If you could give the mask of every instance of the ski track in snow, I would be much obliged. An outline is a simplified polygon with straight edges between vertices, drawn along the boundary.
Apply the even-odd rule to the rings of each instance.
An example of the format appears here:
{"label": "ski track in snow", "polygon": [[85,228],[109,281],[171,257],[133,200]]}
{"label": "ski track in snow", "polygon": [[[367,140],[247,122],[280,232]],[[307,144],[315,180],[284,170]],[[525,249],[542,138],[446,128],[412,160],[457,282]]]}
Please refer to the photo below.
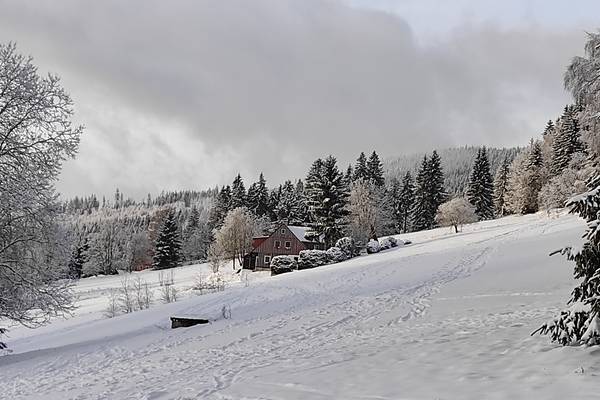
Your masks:
{"label": "ski track in snow", "polygon": [[[331,388],[266,379],[262,371],[292,371],[296,377],[370,358],[403,346],[429,344],[429,346],[466,341],[478,330],[521,328],[524,320],[543,319],[552,311],[551,307],[515,310],[507,312],[456,316],[450,314],[431,321],[425,318],[436,295],[447,285],[478,273],[498,252],[500,246],[536,232],[544,234],[548,220],[542,219],[510,229],[498,229],[497,233],[457,248],[443,249],[444,262],[440,265],[439,249],[427,249],[436,239],[415,244],[416,251],[422,246],[423,252],[402,257],[402,248],[372,257],[373,263],[357,267],[348,264],[348,269],[338,268],[334,271],[302,271],[302,282],[284,278],[267,282],[265,287],[279,292],[277,297],[255,290],[246,298],[233,298],[231,292],[199,299],[199,305],[192,304],[183,311],[195,312],[198,308],[217,309],[223,301],[232,301],[233,320],[218,320],[208,326],[170,331],[161,324],[154,325],[152,329],[93,343],[83,343],[19,354],[0,360],[0,380],[13,383],[0,396],[7,399],[194,399],[199,398],[234,399],[245,385],[260,385],[267,393],[270,387],[289,395],[265,397],[248,394],[246,398],[332,398]],[[260,307],[262,302],[267,305],[265,311],[256,310],[256,316],[238,319],[237,310]],[[421,265],[428,271],[403,277],[403,269],[415,264]],[[466,378],[478,381],[482,377],[474,372]],[[481,295],[457,297],[476,300],[485,297]],[[498,346],[497,351],[517,351]],[[359,398],[387,398],[373,395]],[[283,301],[282,297],[293,298],[290,302]],[[440,297],[440,302],[453,299]],[[237,385],[232,395],[227,392]],[[436,336],[428,334],[438,329]]]}

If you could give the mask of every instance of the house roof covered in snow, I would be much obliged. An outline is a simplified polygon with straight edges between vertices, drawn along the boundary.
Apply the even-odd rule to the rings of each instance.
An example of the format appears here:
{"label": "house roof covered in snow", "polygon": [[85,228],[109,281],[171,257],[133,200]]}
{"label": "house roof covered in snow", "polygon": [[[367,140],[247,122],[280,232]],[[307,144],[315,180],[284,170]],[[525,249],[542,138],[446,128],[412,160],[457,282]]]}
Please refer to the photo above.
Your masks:
{"label": "house roof covered in snow", "polygon": [[291,226],[287,225],[288,228],[298,239],[299,240],[303,242],[307,242],[314,241],[305,235],[310,232],[310,228],[309,227],[299,226]]}

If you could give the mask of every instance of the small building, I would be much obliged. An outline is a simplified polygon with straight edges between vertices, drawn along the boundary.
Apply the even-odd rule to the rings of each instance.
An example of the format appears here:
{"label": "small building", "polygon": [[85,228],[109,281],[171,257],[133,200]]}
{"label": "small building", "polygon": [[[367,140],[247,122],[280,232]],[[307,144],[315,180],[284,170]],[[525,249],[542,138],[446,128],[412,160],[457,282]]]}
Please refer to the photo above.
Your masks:
{"label": "small building", "polygon": [[298,256],[301,250],[307,250],[316,249],[325,250],[325,243],[321,240],[312,240],[307,234],[311,228],[300,226],[289,226],[285,224],[280,224],[270,236],[262,236],[253,238],[252,247],[251,252],[244,257],[244,263],[243,267],[246,269],[270,269],[270,264],[272,257],[280,255],[287,255]]}

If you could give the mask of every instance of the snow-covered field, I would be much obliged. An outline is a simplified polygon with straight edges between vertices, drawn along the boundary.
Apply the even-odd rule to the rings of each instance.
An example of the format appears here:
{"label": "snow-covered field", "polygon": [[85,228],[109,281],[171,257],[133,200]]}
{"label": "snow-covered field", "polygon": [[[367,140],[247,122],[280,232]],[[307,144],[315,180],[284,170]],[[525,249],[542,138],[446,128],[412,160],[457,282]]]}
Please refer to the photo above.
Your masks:
{"label": "snow-covered field", "polygon": [[[119,277],[83,279],[77,286],[81,307],[74,318],[56,321],[38,330],[12,328],[8,342],[14,353],[0,358],[1,399],[493,399],[592,399],[600,392],[598,349],[581,347],[558,348],[543,337],[528,335],[564,304],[572,287],[572,266],[560,256],[548,257],[549,252],[571,243],[578,243],[584,224],[572,216],[551,217],[539,214],[525,217],[510,217],[465,227],[463,233],[453,235],[449,228],[398,236],[412,239],[412,245],[316,269],[269,277],[264,274],[251,276],[249,286],[233,281],[224,292],[195,296],[189,289],[202,266],[181,267],[174,274],[183,299],[176,303],[155,305],[151,309],[109,319],[103,318],[107,290],[120,285]],[[210,325],[170,330],[169,316],[186,315],[215,319]],[[220,318],[223,305],[231,306],[232,320]],[[154,282],[156,272],[144,272],[144,279]]]}

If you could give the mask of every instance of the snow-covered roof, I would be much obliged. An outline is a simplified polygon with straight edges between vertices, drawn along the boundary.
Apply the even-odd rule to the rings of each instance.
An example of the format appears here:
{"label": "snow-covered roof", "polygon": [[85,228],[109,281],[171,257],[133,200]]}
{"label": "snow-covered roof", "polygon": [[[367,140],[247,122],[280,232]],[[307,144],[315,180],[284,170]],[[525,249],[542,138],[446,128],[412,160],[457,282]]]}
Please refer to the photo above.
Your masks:
{"label": "snow-covered roof", "polygon": [[287,226],[289,229],[298,239],[299,240],[303,242],[307,242],[314,241],[312,240],[305,235],[309,232],[310,232],[310,228],[309,227],[299,226]]}

